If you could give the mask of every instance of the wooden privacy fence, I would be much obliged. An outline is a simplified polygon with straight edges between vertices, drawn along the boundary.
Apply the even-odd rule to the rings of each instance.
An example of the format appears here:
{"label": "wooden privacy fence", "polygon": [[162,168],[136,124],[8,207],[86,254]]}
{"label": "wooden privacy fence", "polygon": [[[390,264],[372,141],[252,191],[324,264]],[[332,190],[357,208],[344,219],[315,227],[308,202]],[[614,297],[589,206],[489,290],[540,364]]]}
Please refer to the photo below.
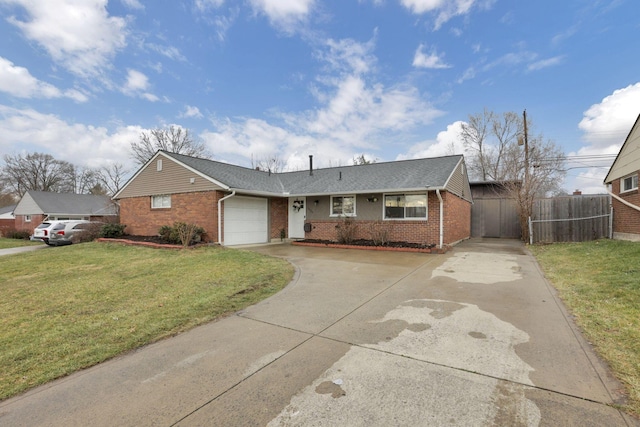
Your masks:
{"label": "wooden privacy fence", "polygon": [[612,215],[611,204],[611,199],[609,195],[589,195],[587,196],[577,196],[559,197],[548,199],[539,199],[534,202],[533,216],[529,218],[529,227],[530,243],[573,242],[583,242],[611,236]]}

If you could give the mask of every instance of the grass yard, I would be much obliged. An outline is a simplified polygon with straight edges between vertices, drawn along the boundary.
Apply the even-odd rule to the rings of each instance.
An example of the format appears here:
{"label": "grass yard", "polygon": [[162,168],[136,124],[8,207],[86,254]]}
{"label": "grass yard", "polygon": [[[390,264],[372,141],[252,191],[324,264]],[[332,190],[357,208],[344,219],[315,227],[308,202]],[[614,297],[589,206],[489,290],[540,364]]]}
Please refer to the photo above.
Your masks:
{"label": "grass yard", "polygon": [[5,249],[17,247],[40,245],[46,245],[41,241],[33,241],[18,239],[0,238],[0,249]]}
{"label": "grass yard", "polygon": [[640,243],[609,240],[600,240],[595,242],[559,244],[544,246],[532,246],[531,250],[537,258],[549,280],[553,283],[565,303],[588,338],[594,345],[599,353],[609,364],[619,379],[625,384],[629,397],[628,405],[624,409],[640,417]]}
{"label": "grass yard", "polygon": [[293,276],[293,267],[284,260],[267,257],[253,252],[211,247],[182,250],[164,250],[104,243],[88,243],[0,257],[0,398],[7,398],[33,387],[98,363],[122,353],[239,310],[272,295],[288,284]]}

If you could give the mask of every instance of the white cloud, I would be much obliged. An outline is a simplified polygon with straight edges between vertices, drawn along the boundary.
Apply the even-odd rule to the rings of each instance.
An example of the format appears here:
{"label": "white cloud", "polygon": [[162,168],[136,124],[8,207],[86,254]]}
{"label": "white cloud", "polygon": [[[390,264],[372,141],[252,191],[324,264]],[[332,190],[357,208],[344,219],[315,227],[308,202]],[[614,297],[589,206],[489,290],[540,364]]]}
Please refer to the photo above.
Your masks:
{"label": "white cloud", "polygon": [[203,116],[199,109],[198,108],[194,106],[186,105],[184,111],[178,116],[181,118],[202,118]]}
{"label": "white cloud", "polygon": [[180,61],[185,61],[186,59],[182,54],[179,49],[173,46],[166,46],[150,43],[145,44],[145,46],[150,49],[170,59]]}
{"label": "white cloud", "polygon": [[121,0],[122,4],[131,9],[138,10],[144,10],[145,6],[138,0]]}
{"label": "white cloud", "polygon": [[530,71],[535,71],[554,66],[559,65],[564,59],[564,55],[558,56],[542,60],[536,61],[528,65],[527,70]]}
{"label": "white cloud", "polygon": [[593,146],[605,147],[616,144],[620,147],[640,112],[640,82],[637,83],[615,91],[610,95],[604,98],[600,103],[592,105],[584,114],[584,117],[579,124],[579,128],[584,132],[583,138]]}
{"label": "white cloud", "polygon": [[5,153],[9,152],[10,146],[2,147],[3,143],[11,142],[11,147],[19,146],[27,152],[45,152],[50,153],[57,159],[71,162],[76,165],[81,165],[91,167],[98,167],[106,165],[112,162],[119,162],[131,167],[132,162],[129,158],[130,143],[138,138],[143,129],[138,126],[120,126],[111,132],[106,128],[87,125],[69,123],[52,114],[44,114],[32,109],[17,109],[6,106],[0,105],[0,133],[4,136],[0,140],[0,149]]}
{"label": "white cloud", "polygon": [[435,140],[426,140],[413,145],[408,152],[398,155],[397,160],[402,160],[416,158],[438,157],[456,154],[465,154],[464,146],[460,137],[463,121],[457,121],[447,126],[446,130],[438,133]]}
{"label": "white cloud", "polygon": [[204,12],[210,9],[217,8],[221,7],[224,3],[224,0],[195,0],[194,4],[196,8],[197,9],[202,12]]}
{"label": "white cloud", "polygon": [[[401,4],[415,14],[421,14],[435,12],[437,15],[434,24],[434,29],[438,29],[445,23],[455,16],[468,14],[476,3],[480,3],[476,0],[400,0]],[[491,2],[485,2],[479,6],[490,7]]]}
{"label": "white cloud", "polygon": [[25,37],[40,44],[56,62],[78,76],[89,77],[100,75],[103,68],[111,66],[110,61],[115,54],[126,45],[127,25],[125,20],[120,17],[109,16],[106,8],[107,0],[4,0],[4,2],[21,6],[25,10],[25,14],[9,16],[8,21],[21,29]]}
{"label": "white cloud", "polygon": [[403,84],[387,87],[376,81],[372,66],[377,59],[370,53],[374,47],[372,42],[360,44],[351,39],[325,42],[316,56],[327,63],[326,73],[317,77],[317,85],[311,89],[319,104],[317,108],[297,113],[274,113],[272,123],[264,120],[246,118],[214,120],[214,130],[205,132],[201,136],[217,156],[231,156],[233,161],[243,163],[252,156],[256,158],[278,154],[287,161],[290,169],[307,168],[308,154],[316,154],[316,165],[321,166],[348,164],[353,157],[364,152],[372,153],[389,144],[389,136],[393,135],[396,143],[412,129],[430,122],[442,113],[424,100],[422,95],[415,87]]}
{"label": "white cloud", "polygon": [[420,44],[416,50],[413,61],[412,65],[417,68],[440,69],[444,69],[449,68],[452,66],[445,63],[441,57],[437,53],[433,48],[429,54],[424,52],[426,45]]}
{"label": "white cloud", "polygon": [[[600,102],[591,106],[585,113],[578,126],[584,133],[582,138],[586,144],[578,150],[567,154],[569,156],[583,156],[578,160],[574,160],[567,163],[569,169],[567,181],[570,190],[580,189],[585,193],[601,193],[604,189],[602,183],[608,170],[640,112],[640,82],[615,91]],[[609,154],[608,158],[601,157]],[[600,166],[590,168],[587,166]]]}
{"label": "white cloud", "polygon": [[152,102],[159,101],[158,97],[148,92],[149,86],[150,86],[147,75],[139,71],[131,69],[127,69],[127,79],[123,88],[122,87],[122,92],[130,96],[139,96]]}
{"label": "white cloud", "polygon": [[6,58],[0,57],[0,91],[6,92],[13,96],[21,98],[46,98],[46,99],[67,97],[78,102],[86,102],[88,99],[86,95],[75,89],[63,91],[48,83],[39,80],[32,76],[26,68],[15,65]]}
{"label": "white cloud", "polygon": [[299,25],[305,23],[315,4],[316,0],[249,0],[250,3],[255,13],[265,15],[273,26],[288,33],[294,32]]}

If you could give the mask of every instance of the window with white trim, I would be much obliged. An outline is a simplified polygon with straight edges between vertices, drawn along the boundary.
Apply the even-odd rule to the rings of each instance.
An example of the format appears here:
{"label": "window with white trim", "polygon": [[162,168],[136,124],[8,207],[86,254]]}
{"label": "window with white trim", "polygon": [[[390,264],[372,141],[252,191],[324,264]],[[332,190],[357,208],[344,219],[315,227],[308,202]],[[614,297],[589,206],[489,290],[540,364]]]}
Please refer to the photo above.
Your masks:
{"label": "window with white trim", "polygon": [[427,219],[427,194],[388,194],[390,195],[385,195],[384,214],[385,219]]}
{"label": "window with white trim", "polygon": [[31,222],[32,220],[32,219],[31,215],[25,215],[25,222]]}
{"label": "window with white trim", "polygon": [[638,176],[639,175],[635,174],[630,176],[622,178],[621,181],[621,192],[623,192],[630,191],[638,189]]}
{"label": "window with white trim", "polygon": [[171,206],[171,196],[169,195],[159,195],[155,196],[152,196],[151,201],[151,205],[152,209],[166,208],[170,208]]}
{"label": "window with white trim", "polygon": [[353,194],[348,196],[331,196],[331,216],[356,216],[356,198]]}

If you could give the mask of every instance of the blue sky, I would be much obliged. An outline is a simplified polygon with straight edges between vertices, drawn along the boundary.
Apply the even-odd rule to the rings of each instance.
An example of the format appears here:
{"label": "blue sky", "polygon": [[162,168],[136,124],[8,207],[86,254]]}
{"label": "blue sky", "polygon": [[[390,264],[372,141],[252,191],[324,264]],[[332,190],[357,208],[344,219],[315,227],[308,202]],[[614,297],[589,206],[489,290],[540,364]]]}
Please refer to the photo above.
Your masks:
{"label": "blue sky", "polygon": [[[250,167],[252,161],[277,156],[292,170],[306,168],[311,153],[316,167],[346,165],[358,154],[380,161],[443,155],[463,152],[458,135],[461,122],[486,108],[498,112],[526,110],[535,127],[532,131],[555,141],[570,156],[615,155],[640,111],[640,57],[635,46],[640,32],[637,16],[640,9],[635,0],[508,1],[504,0],[205,0],[0,0],[0,154],[43,152],[79,165],[97,167],[117,162],[134,167],[128,146],[145,130],[174,124],[189,129],[195,137],[203,140],[216,160]],[[613,158],[592,160],[593,168],[582,168],[589,163],[584,160],[570,162],[564,189],[603,192],[602,180]]]}

